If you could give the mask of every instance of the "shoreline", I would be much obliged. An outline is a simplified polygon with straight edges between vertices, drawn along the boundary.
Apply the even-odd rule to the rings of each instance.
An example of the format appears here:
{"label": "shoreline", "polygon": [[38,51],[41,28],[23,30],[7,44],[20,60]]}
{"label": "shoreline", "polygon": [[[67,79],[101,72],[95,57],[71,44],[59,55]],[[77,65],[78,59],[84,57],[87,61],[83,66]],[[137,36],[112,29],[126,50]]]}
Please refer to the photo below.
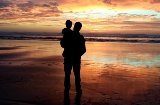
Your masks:
{"label": "shoreline", "polygon": [[[84,37],[87,42],[120,42],[124,43],[122,42],[129,43],[150,43],[159,44],[160,42],[160,38],[132,38],[128,37],[130,38],[116,37]],[[0,36],[0,40],[31,40],[46,41],[60,41],[62,37],[63,36]]]}

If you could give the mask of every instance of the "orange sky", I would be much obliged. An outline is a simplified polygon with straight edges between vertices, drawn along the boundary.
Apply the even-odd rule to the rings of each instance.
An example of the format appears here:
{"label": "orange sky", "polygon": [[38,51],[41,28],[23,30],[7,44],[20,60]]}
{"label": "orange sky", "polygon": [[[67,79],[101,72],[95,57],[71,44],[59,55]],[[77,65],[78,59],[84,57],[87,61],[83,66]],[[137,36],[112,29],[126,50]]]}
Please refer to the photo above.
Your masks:
{"label": "orange sky", "polygon": [[84,0],[86,1],[78,0],[46,0],[48,1],[42,0],[0,0],[0,31],[12,31],[43,32],[60,32],[65,26],[65,20],[70,19],[73,23],[80,21],[83,25],[81,32],[111,33],[131,33],[160,34],[160,0],[103,0]]}

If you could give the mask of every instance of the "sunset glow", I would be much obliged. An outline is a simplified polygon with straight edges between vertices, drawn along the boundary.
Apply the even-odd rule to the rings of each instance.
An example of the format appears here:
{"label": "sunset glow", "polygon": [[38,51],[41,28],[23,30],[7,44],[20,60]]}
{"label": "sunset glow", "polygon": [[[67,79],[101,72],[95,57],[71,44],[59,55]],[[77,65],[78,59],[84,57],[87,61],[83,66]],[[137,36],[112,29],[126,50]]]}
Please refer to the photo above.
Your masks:
{"label": "sunset glow", "polygon": [[91,33],[89,32],[99,33],[103,32],[108,33],[131,33],[158,34],[160,33],[160,7],[159,9],[160,4],[160,0],[138,0],[134,1],[126,0],[120,1],[122,0],[87,0],[83,1],[77,0],[46,0],[48,1],[40,0],[0,0],[0,31],[17,31],[24,32],[22,31],[29,32],[61,32],[61,29],[65,27],[65,20],[70,19],[74,23],[78,21],[82,22],[83,25],[82,32],[86,32]]}

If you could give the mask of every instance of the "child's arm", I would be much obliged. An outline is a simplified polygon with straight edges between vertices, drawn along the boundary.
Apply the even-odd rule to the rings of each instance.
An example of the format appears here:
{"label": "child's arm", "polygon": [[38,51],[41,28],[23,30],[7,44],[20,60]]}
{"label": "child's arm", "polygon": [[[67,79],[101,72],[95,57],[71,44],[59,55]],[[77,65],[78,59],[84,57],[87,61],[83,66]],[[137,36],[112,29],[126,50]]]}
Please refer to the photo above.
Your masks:
{"label": "child's arm", "polygon": [[60,44],[63,49],[65,46],[64,42],[64,38],[63,37],[60,41]]}
{"label": "child's arm", "polygon": [[62,34],[65,34],[65,29],[66,31],[65,27],[62,31]]}
{"label": "child's arm", "polygon": [[62,31],[63,36],[61,40],[60,39],[60,44],[63,49],[65,46],[64,38],[64,34],[66,29],[64,28]]}

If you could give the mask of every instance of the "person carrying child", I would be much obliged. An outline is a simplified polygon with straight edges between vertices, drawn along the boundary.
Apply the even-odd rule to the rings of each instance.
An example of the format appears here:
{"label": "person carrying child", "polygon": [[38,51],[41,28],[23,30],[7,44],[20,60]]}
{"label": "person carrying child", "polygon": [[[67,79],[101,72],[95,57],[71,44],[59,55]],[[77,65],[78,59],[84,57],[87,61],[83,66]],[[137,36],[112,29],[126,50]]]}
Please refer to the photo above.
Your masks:
{"label": "person carrying child", "polygon": [[[86,51],[85,43],[85,39],[84,39],[83,35],[81,35],[79,31],[81,30],[82,24],[80,22],[76,22],[74,26],[73,31],[70,30],[70,28],[66,28],[62,30],[63,36],[60,43],[62,48],[64,48],[63,54],[62,54],[64,58],[64,70],[65,74],[64,81],[64,85],[65,89],[64,90],[64,94],[65,98],[68,97],[69,97],[70,83],[70,76],[72,68],[73,68],[73,70],[75,78],[76,94],[77,97],[80,97],[82,93],[81,84],[80,72],[81,64],[81,57]],[[69,26],[71,27],[71,22],[69,22],[70,24]],[[66,22],[67,26],[68,26],[67,20]]]}

